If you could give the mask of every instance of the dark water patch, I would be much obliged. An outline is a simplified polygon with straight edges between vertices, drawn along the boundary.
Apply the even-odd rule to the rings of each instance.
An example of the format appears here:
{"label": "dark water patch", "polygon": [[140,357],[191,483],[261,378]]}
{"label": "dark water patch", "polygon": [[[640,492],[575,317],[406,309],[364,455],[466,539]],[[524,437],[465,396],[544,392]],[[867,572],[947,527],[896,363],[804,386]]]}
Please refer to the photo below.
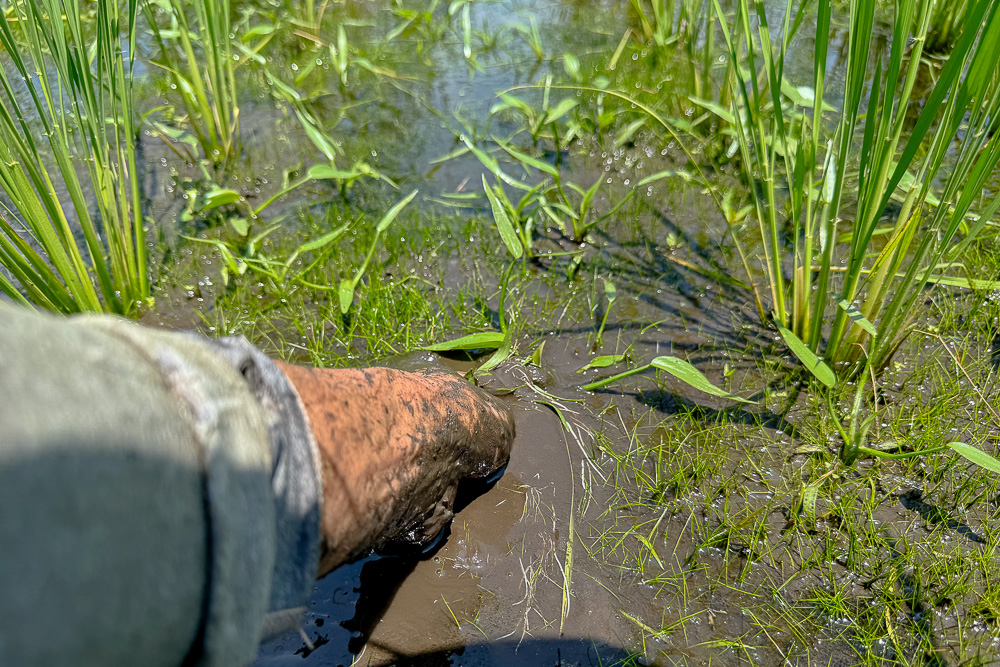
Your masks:
{"label": "dark water patch", "polygon": [[986,545],[986,540],[968,525],[955,518],[952,513],[939,506],[929,504],[922,499],[923,494],[918,490],[912,490],[900,496],[900,504],[908,510],[918,512],[924,520],[932,524],[939,524],[957,532],[973,542]]}

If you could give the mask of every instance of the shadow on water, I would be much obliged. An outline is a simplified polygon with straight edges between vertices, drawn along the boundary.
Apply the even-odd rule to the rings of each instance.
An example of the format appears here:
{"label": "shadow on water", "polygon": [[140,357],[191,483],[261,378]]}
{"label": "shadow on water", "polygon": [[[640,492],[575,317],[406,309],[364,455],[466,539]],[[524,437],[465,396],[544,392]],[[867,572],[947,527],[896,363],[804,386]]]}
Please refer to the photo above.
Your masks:
{"label": "shadow on water", "polygon": [[[451,523],[444,527],[433,543],[420,552],[414,552],[411,545],[390,545],[379,554],[364,560],[357,582],[358,597],[352,617],[340,622],[340,626],[352,634],[348,644],[348,650],[354,654],[360,653],[368,643],[374,629],[390,606],[404,580],[414,571],[420,562],[433,559],[451,535]],[[496,475],[492,480],[466,479],[461,482],[455,499],[454,512],[459,512],[466,507],[476,498],[488,492],[502,475],[502,470],[500,475]],[[310,652],[308,647],[304,647],[304,656]]]}
{"label": "shadow on water", "polygon": [[359,654],[369,640],[373,629],[390,605],[403,580],[414,570],[420,558],[412,557],[387,557],[368,560],[364,565],[359,576],[358,589],[359,598],[356,604],[354,616],[339,624],[353,635],[348,643],[348,650],[354,654]]}
{"label": "shadow on water", "polygon": [[[440,551],[453,537],[453,526],[449,523],[430,547],[418,552],[407,544],[390,544],[379,553],[342,566],[317,582],[303,626],[304,636],[292,633],[261,645],[256,665],[300,664],[302,658],[314,665],[332,665],[353,664],[368,655],[364,661],[367,665],[373,651],[378,655],[371,664],[450,665],[453,656],[464,656],[468,650],[478,658],[470,664],[524,664],[537,665],[543,651],[527,649],[517,658],[518,647],[503,649],[503,642],[487,650],[470,646],[459,636],[446,633],[439,640],[440,630],[432,621],[423,629],[438,649],[410,652],[401,649],[396,633],[390,633],[388,642],[375,633],[394,603],[409,609],[420,603],[419,592],[401,592],[402,585],[422,565],[441,563]],[[466,479],[460,483],[454,507],[456,513],[461,512],[496,486],[503,474],[499,474],[490,479]],[[580,653],[574,641],[567,639],[568,655]],[[553,642],[552,652],[560,653],[562,642]],[[408,636],[403,632],[402,639],[404,645]],[[462,664],[469,664],[468,659],[463,657]]]}
{"label": "shadow on water", "polygon": [[558,640],[503,641],[486,644],[471,644],[463,648],[445,650],[410,656],[400,656],[392,663],[400,667],[432,667],[458,665],[465,667],[545,667],[598,666],[622,664],[629,659],[630,654],[620,648],[583,639],[566,638]]}
{"label": "shadow on water", "polygon": [[698,404],[670,392],[661,390],[635,392],[633,395],[637,401],[662,413],[669,415],[682,413],[689,414],[706,423],[744,424],[749,426],[770,428],[779,430],[794,437],[798,433],[795,425],[787,421],[783,415],[764,410],[751,412],[737,406],[718,409]]}
{"label": "shadow on water", "polygon": [[927,503],[922,499],[923,495],[920,490],[914,489],[900,496],[900,503],[905,509],[919,513],[922,518],[930,524],[939,525],[955,531],[975,543],[986,544],[986,540],[968,525],[959,521],[948,511],[938,506]]}
{"label": "shadow on water", "polygon": [[[479,643],[459,641],[436,650],[410,653],[395,644],[382,644],[371,636],[393,602],[403,583],[414,571],[418,563],[432,557],[434,552],[428,554],[384,557],[374,556],[336,571],[320,582],[304,627],[311,646],[294,634],[262,645],[256,665],[306,664],[320,666],[368,664],[365,652],[374,652],[378,656],[369,664],[391,664],[401,666],[519,666],[531,667],[577,665],[612,665],[624,663],[631,656],[625,649],[583,638],[505,640]],[[353,605],[344,603],[344,597],[355,599]],[[290,652],[290,645],[299,645]],[[352,616],[345,617],[349,609]]]}

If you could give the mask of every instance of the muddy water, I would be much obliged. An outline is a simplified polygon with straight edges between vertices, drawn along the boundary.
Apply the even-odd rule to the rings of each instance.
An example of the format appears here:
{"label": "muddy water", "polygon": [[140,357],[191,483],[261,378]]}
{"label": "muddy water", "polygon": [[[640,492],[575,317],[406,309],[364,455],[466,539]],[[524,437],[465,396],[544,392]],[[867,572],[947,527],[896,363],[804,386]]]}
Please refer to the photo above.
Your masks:
{"label": "muddy water", "polygon": [[[480,485],[463,488],[458,504],[467,503],[457,514],[442,544],[420,558],[404,556],[377,557],[340,569],[319,583],[305,627],[317,647],[306,659],[316,665],[350,664],[352,659],[364,664],[558,664],[559,659],[588,664],[599,655],[605,661],[619,657],[627,638],[614,619],[613,596],[587,576],[588,560],[577,544],[572,573],[570,607],[562,635],[558,630],[564,584],[561,564],[565,562],[572,489],[579,486],[579,465],[585,458],[577,442],[568,442],[560,421],[550,409],[533,405],[520,389],[505,398],[517,412],[518,436],[506,474],[488,489]],[[301,649],[304,643],[293,635],[261,648],[261,665],[287,661],[290,648]],[[439,360],[417,355],[396,364],[407,369],[439,366]],[[619,603],[635,609],[634,599]]]}
{"label": "muddy water", "polygon": [[[635,614],[646,605],[647,591],[609,591],[596,582],[610,580],[576,543],[571,571],[569,611],[561,634],[559,630],[572,493],[585,496],[579,480],[584,454],[576,442],[568,441],[560,421],[550,409],[534,404],[519,390],[508,399],[516,409],[519,433],[510,463],[503,477],[484,493],[482,488],[464,488],[467,505],[458,512],[442,545],[420,559],[405,557],[374,558],[339,570],[318,584],[305,627],[313,642],[322,644],[306,658],[309,663],[320,665],[350,664],[353,658],[362,664],[559,664],[560,658],[571,663],[597,664],[596,660],[615,661],[629,642],[629,628],[620,622],[616,609],[623,606]],[[290,648],[301,649],[304,643],[292,635],[261,649],[260,665],[286,661]],[[428,366],[431,362],[419,357],[403,366]]]}
{"label": "muddy water", "polygon": [[[611,526],[615,517],[606,516],[610,495],[603,479],[611,472],[594,453],[589,432],[602,430],[627,442],[613,422],[630,427],[630,400],[613,401],[572,389],[590,349],[586,339],[558,338],[548,341],[542,363],[550,373],[545,391],[580,403],[563,402],[564,416],[578,437],[568,434],[553,409],[533,402],[543,396],[523,385],[506,398],[517,413],[518,437],[504,476],[489,489],[478,486],[464,489],[465,506],[456,515],[443,543],[428,554],[373,558],[342,568],[318,583],[304,626],[313,648],[295,634],[262,646],[258,664],[306,664],[507,665],[612,664],[634,652],[643,653],[638,623],[659,627],[682,621],[683,631],[646,641],[645,652],[655,664],[742,664],[743,656],[721,653],[715,641],[744,635],[750,628],[740,609],[757,603],[755,588],[769,580],[768,572],[743,572],[748,562],[717,548],[701,550],[700,565],[691,567],[684,561],[698,550],[699,530],[690,530],[691,515],[668,518],[663,530],[672,537],[662,552],[682,578],[669,585],[655,584],[588,553],[597,534]],[[514,366],[496,383],[516,387],[532,375]],[[406,368],[437,366],[438,360],[418,355],[396,364]],[[773,652],[760,652],[757,664],[781,664]],[[770,529],[779,530],[786,519],[778,513],[767,521]],[[733,588],[708,588],[721,575]],[[567,546],[574,544],[567,574]],[[605,410],[607,421],[595,416]]]}
{"label": "muddy water", "polygon": [[[294,634],[262,646],[257,664],[370,665],[609,665],[634,655],[651,664],[746,664],[747,656],[719,644],[751,630],[743,609],[762,607],[759,592],[782,582],[765,564],[740,555],[738,546],[701,548],[714,517],[703,511],[616,511],[624,498],[614,493],[615,468],[594,445],[599,432],[620,452],[661,434],[646,413],[667,417],[694,398],[709,410],[726,408],[669,382],[667,394],[642,379],[619,392],[583,392],[579,370],[592,356],[589,335],[565,331],[546,337],[539,369],[514,362],[483,382],[515,410],[518,434],[506,473],[493,484],[464,487],[454,520],[443,541],[428,553],[374,557],[342,568],[318,583],[304,625],[308,641]],[[734,332],[711,312],[738,307],[700,285],[701,292],[681,301],[633,298],[618,313],[624,320],[610,322],[609,333],[645,349],[641,354],[704,346],[708,327]],[[637,543],[609,547],[599,536],[636,517],[658,522],[642,531],[657,542],[663,568],[650,563],[647,576],[635,572],[629,555]],[[443,367],[464,373],[476,364],[422,353],[395,360],[392,365],[408,370]],[[745,474],[747,456],[763,458],[757,442],[735,443],[720,474]],[[768,498],[768,485],[779,481],[773,470],[751,484],[746,498]],[[753,664],[783,664],[780,651],[752,650]],[[778,512],[762,518],[769,531],[779,533],[787,518]],[[630,322],[668,321],[641,335],[629,328]],[[642,625],[669,629],[656,637],[642,631]],[[748,501],[745,508],[729,507],[731,514],[758,510]],[[840,656],[826,650],[823,654],[837,665]],[[688,325],[677,324],[678,309],[682,309]],[[558,406],[569,429],[550,405]]]}

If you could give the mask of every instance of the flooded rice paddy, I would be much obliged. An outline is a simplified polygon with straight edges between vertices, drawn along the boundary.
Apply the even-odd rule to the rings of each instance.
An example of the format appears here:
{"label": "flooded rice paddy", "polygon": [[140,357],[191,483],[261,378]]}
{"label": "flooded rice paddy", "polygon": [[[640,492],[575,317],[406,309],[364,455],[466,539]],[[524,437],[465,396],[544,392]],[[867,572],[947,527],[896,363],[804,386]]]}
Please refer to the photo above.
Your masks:
{"label": "flooded rice paddy", "polygon": [[[548,172],[523,168],[503,146],[532,152],[581,193],[597,183],[594,218],[612,212],[578,239],[538,211],[534,257],[514,265],[507,304],[517,333],[517,355],[480,381],[516,412],[518,434],[510,464],[500,480],[461,489],[457,515],[442,540],[428,552],[374,555],[319,580],[302,631],[262,645],[259,665],[950,665],[993,664],[1000,654],[1000,571],[996,480],[950,457],[833,467],[835,434],[773,333],[760,325],[726,242],[729,227],[693,172],[681,145],[629,102],[603,91],[622,91],[687,131],[684,138],[713,184],[731,193],[735,210],[747,194],[732,160],[733,139],[699,100],[721,100],[726,57],[713,39],[718,27],[706,3],[673,29],[688,36],[657,46],[628,1],[324,2],[318,32],[299,19],[303,3],[251,2],[234,5],[234,34],[260,58],[239,56],[241,152],[222,172],[189,159],[190,145],[163,129],[185,125],[169,80],[150,74],[142,96],[149,113],[141,141],[144,199],[155,230],[160,279],[147,324],[245,336],[268,352],[299,363],[474,370],[487,352],[435,354],[419,347],[501,325],[499,292],[507,263],[482,190],[488,159],[500,159],[510,179],[531,181]],[[911,339],[884,380],[885,416],[875,427],[876,441],[993,438],[990,351],[997,309],[992,296],[940,291],[928,297],[927,332]],[[237,190],[252,207],[267,201],[314,164],[328,162],[315,133],[300,122],[305,110],[324,132],[339,168],[376,172],[384,178],[313,180],[278,199],[255,218],[248,236],[234,235],[225,209],[198,209],[213,183]],[[698,392],[664,374],[646,373],[593,392],[581,386],[626,366],[580,371],[597,355],[625,355],[633,365],[667,354],[685,357],[721,387],[757,402],[743,407]],[[412,207],[381,237],[351,313],[341,315],[335,285],[364,260],[379,215],[414,187],[420,191]],[[275,281],[271,261],[351,220],[353,225],[306,281]],[[828,61],[830,101],[841,94],[846,33],[836,20]],[[796,87],[810,82],[809,15],[785,76]],[[936,336],[945,330],[964,363],[957,367]],[[805,489],[821,476],[831,482],[816,493]],[[995,258],[986,248],[980,261],[996,272]],[[230,267],[217,241],[240,258]]]}

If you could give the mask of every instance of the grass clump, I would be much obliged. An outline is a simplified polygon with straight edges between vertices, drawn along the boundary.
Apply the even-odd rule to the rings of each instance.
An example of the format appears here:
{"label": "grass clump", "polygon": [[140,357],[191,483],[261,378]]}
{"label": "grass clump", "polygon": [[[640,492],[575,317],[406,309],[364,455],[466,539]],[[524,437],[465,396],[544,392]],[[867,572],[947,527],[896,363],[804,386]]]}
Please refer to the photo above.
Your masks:
{"label": "grass clump", "polygon": [[0,29],[0,43],[10,63],[0,71],[0,184],[8,198],[0,215],[0,263],[14,280],[0,273],[0,290],[16,301],[62,312],[103,311],[128,314],[145,305],[150,295],[134,139],[132,68],[135,48],[137,2],[99,2],[94,17],[83,16],[81,4],[70,0],[27,0],[8,5]]}
{"label": "grass clump", "polygon": [[[251,254],[247,245],[229,240],[225,229],[204,230],[181,247],[180,258],[163,278],[164,313],[182,313],[194,307],[204,328],[215,335],[244,335],[279,357],[323,367],[356,364],[360,360],[372,362],[400,355],[428,344],[439,342],[455,331],[477,331],[494,326],[496,314],[490,310],[486,285],[498,278],[488,273],[457,290],[444,288],[454,280],[441,260],[456,254],[491,254],[496,249],[490,236],[473,246],[467,241],[482,228],[482,221],[445,217],[426,218],[417,209],[400,207],[394,220],[382,215],[383,230],[370,220],[379,211],[338,204],[320,213],[305,209],[297,215],[301,231],[296,234],[271,234],[257,240]],[[345,281],[353,284],[350,307],[344,313],[341,288]]]}
{"label": "grass clump", "polygon": [[[832,135],[823,114],[831,10],[828,2],[818,2],[810,114],[787,106],[781,99],[786,51],[790,48],[793,7],[789,3],[778,42],[772,45],[763,5],[740,2],[732,30],[724,29],[731,59],[735,64],[733,122],[736,128],[744,176],[750,183],[766,277],[750,275],[760,316],[788,327],[793,334],[848,376],[858,375],[865,362],[879,372],[909,333],[925,285],[940,282],[950,270],[961,267],[962,253],[986,226],[997,206],[980,198],[1000,158],[1000,145],[993,130],[1000,100],[1000,85],[994,55],[1000,43],[997,3],[986,0],[970,4],[970,18],[906,140],[902,139],[930,19],[931,1],[902,0],[895,4],[892,38],[887,52],[873,51],[874,1],[851,4],[845,97]],[[824,332],[827,313],[833,311],[833,325]],[[931,192],[935,183],[944,183],[939,197]],[[844,194],[856,190],[856,201],[849,203]]]}
{"label": "grass clump", "polygon": [[[205,159],[214,164],[225,165],[240,153],[239,110],[235,74],[238,56],[234,62],[230,20],[231,10],[229,0],[141,0],[144,13],[160,51],[160,60],[151,62],[167,71],[186,111],[187,123],[193,133]],[[167,25],[160,27],[161,17],[165,17]],[[193,13],[194,21],[189,20],[189,13]]]}
{"label": "grass clump", "polygon": [[[643,416],[623,436],[612,433],[614,419],[597,440],[598,451],[607,458],[613,500],[602,522],[595,523],[586,542],[592,555],[654,587],[666,610],[661,621],[637,618],[643,642],[657,640],[656,656],[669,661],[691,648],[692,636],[722,659],[735,655],[757,663],[779,656],[796,664],[827,664],[830,659],[858,665],[920,665],[933,655],[949,664],[987,664],[995,651],[996,555],[995,506],[998,478],[947,451],[928,457],[866,462],[838,470],[825,434],[810,431],[825,423],[822,405],[777,424],[742,424],[726,413],[706,417],[704,409],[682,408],[675,417]],[[891,450],[895,441],[939,442],[946,437],[982,438],[998,425],[979,416],[985,408],[974,387],[953,377],[948,356],[935,347],[915,372],[894,377],[896,388],[880,415],[880,441]],[[971,362],[974,339],[958,341],[977,386],[992,380],[988,361]],[[944,407],[925,415],[924,400]]]}

